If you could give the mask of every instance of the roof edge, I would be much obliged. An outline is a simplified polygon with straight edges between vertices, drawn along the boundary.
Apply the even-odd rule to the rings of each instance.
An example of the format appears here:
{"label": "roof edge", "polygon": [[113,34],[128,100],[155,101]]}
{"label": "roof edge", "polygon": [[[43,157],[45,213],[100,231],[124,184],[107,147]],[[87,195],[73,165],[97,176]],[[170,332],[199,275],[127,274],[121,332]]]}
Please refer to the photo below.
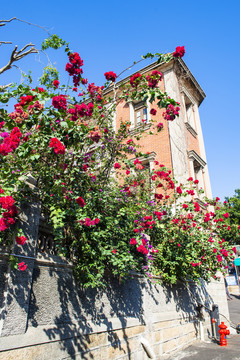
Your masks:
{"label": "roof edge", "polygon": [[[137,72],[145,73],[154,69],[160,66],[163,67],[162,71],[164,72],[164,70],[166,71],[173,67],[176,62],[180,68],[184,71],[195,87],[198,91],[201,99],[199,104],[199,106],[206,96],[205,92],[203,90],[194,76],[186,64],[182,59],[174,59],[167,63],[163,62],[159,63],[156,61],[144,67],[139,70],[132,73],[123,79],[117,82],[116,82],[115,86],[118,87],[130,81],[131,76]],[[113,88],[112,84],[106,91],[105,89],[105,93],[111,92]],[[165,70],[164,68],[165,66],[166,68]]]}

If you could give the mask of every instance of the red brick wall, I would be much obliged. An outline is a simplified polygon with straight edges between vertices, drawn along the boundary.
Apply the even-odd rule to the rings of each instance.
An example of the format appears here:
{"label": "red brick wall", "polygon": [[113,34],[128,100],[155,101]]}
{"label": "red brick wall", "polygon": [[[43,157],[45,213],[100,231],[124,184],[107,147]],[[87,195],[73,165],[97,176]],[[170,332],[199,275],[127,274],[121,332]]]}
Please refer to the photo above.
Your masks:
{"label": "red brick wall", "polygon": [[[157,114],[155,116],[151,116],[152,119],[156,121],[156,125],[160,122],[164,123],[164,127],[161,132],[157,132],[156,126],[152,126],[152,131],[155,135],[147,135],[148,130],[142,135],[141,139],[136,143],[140,145],[142,152],[154,152],[157,154],[155,160],[159,161],[159,163],[164,164],[168,168],[172,170],[171,150],[170,145],[169,133],[168,128],[168,121],[164,120],[162,114],[164,110],[159,110],[156,104],[151,104],[149,109],[154,108],[157,110]],[[130,114],[129,105],[123,102],[117,106],[116,113],[116,128],[118,129],[120,125],[120,122],[130,121]],[[159,86],[162,91],[165,91],[164,86],[164,81],[159,82]]]}

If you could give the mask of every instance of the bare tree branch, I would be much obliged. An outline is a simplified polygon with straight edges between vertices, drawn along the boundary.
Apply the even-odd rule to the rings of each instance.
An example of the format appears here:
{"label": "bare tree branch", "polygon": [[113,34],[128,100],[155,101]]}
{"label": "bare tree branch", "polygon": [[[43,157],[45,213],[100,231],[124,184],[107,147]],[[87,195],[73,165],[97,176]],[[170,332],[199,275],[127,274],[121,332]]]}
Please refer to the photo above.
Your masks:
{"label": "bare tree branch", "polygon": [[50,35],[52,34],[44,27],[36,24],[35,24],[28,22],[27,21],[16,18],[17,21],[23,22],[29,25],[30,25],[40,28],[46,32]]}
{"label": "bare tree branch", "polygon": [[0,41],[0,46],[3,44],[12,44],[12,42],[8,41]]}
{"label": "bare tree branch", "polygon": [[34,44],[30,43],[26,45],[21,49],[22,50],[17,51],[17,46],[15,46],[14,50],[13,50],[8,63],[0,69],[0,74],[11,68],[13,63],[32,53],[38,53],[38,50],[36,49]]}
{"label": "bare tree branch", "polygon": [[14,17],[8,20],[0,20],[0,26],[5,26],[7,22],[9,23],[10,22],[17,19],[18,18]]}
{"label": "bare tree branch", "polygon": [[0,26],[5,26],[7,22],[8,23],[14,20],[16,20],[27,24],[30,25],[40,28],[45,31],[50,35],[51,35],[49,31],[45,28],[42,26],[28,22],[24,20],[16,18],[17,17],[14,17],[8,20],[0,20]]}
{"label": "bare tree branch", "polygon": [[[16,20],[27,24],[33,26],[40,28],[45,31],[50,35],[52,34],[47,30],[47,29],[42,26],[35,24],[29,22],[21,19],[19,19],[15,17],[12,18],[8,20],[1,20],[0,18],[0,27],[3,26],[7,25],[5,24],[10,22],[12,22],[10,21]],[[0,41],[0,47],[3,44],[12,44],[12,42],[8,41]]]}
{"label": "bare tree branch", "polygon": [[[13,63],[20,60],[21,59],[30,54],[36,53],[40,52],[36,49],[34,44],[30,43],[29,43],[19,50],[17,46],[16,45],[10,56],[10,58],[7,64],[1,68],[0,69],[0,75],[5,72],[5,71],[10,69],[14,66]],[[6,20],[0,19],[0,27],[6,25],[6,23],[9,23],[15,20],[40,28],[45,31],[50,35],[51,35],[49,31],[43,27],[39,25],[28,22],[24,20],[18,19],[17,17],[13,17],[13,18]],[[4,91],[5,89],[11,85],[12,84],[10,84],[6,85],[0,86],[0,92]],[[12,44],[12,42],[8,41],[0,41],[0,46],[4,44]]]}

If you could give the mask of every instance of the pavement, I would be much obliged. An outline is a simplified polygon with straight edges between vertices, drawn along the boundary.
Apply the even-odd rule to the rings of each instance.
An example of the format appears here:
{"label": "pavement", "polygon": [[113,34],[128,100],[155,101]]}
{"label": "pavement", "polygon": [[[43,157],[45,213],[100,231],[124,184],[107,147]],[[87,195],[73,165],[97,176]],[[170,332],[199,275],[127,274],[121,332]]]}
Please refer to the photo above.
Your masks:
{"label": "pavement", "polygon": [[[167,358],[167,360],[180,360],[184,359],[189,360],[240,360],[240,334],[234,334],[227,337],[227,346],[222,347],[218,343],[210,342],[199,342],[184,349]],[[235,324],[240,323],[240,295],[231,294],[232,300],[228,301],[230,317],[230,320]]]}

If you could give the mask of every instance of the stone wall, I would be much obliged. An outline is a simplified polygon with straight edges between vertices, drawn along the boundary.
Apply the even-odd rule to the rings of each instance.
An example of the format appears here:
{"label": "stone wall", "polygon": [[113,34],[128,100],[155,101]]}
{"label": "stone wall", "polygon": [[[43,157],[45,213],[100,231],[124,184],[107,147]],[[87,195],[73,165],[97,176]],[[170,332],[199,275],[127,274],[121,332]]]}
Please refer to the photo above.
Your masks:
{"label": "stone wall", "polygon": [[[0,343],[0,360],[20,359],[39,359],[43,360],[60,359],[135,359],[139,360],[151,358],[159,359],[166,356],[199,339],[199,322],[196,316],[196,299],[200,301],[207,307],[216,302],[219,306],[221,312],[228,317],[228,312],[224,286],[223,282],[212,282],[209,286],[203,283],[201,287],[191,284],[190,291],[184,286],[161,286],[136,276],[121,284],[116,281],[111,281],[105,290],[82,289],[81,284],[75,282],[72,272],[72,266],[62,259],[55,256],[37,256],[34,265],[28,309],[26,329],[16,333],[13,329],[16,319],[6,316],[8,324],[12,323],[12,327],[2,327],[2,335]],[[204,324],[206,335],[211,333],[209,315],[206,311]],[[11,301],[11,297],[8,293],[7,303],[9,308]],[[0,281],[1,288],[7,284]]]}
{"label": "stone wall", "polygon": [[111,279],[105,289],[84,289],[74,278],[72,265],[62,258],[54,255],[44,255],[37,251],[37,243],[40,212],[39,205],[32,203],[22,213],[21,218],[22,226],[29,235],[28,242],[20,248],[13,244],[12,253],[16,254],[27,263],[28,267],[26,271],[22,272],[10,268],[7,261],[7,254],[0,250],[0,360],[16,359],[21,360],[92,359],[96,360],[123,359],[143,360],[151,358],[156,360],[166,356],[199,339],[200,323],[197,315],[196,306],[200,301],[205,307],[204,315],[205,319],[201,327],[205,332],[205,339],[212,334],[209,314],[207,309],[210,309],[213,303],[217,303],[222,314],[229,318],[224,282],[213,281],[208,285],[203,282],[200,287],[193,283],[189,283],[189,287],[182,284],[174,286],[159,285],[136,275],[124,283]]}

